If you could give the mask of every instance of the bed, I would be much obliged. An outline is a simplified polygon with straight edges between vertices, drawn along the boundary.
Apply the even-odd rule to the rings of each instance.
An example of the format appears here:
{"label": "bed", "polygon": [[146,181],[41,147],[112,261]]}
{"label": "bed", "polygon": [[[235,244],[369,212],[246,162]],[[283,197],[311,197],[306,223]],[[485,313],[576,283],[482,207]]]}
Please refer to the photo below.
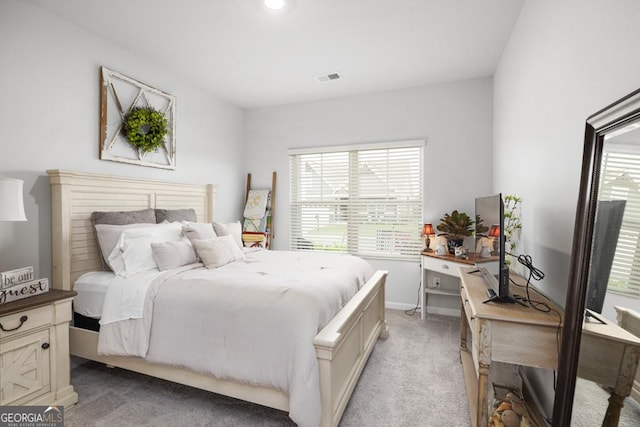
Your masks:
{"label": "bed", "polygon": [[[89,272],[102,270],[101,258],[90,217],[93,211],[131,211],[148,208],[161,209],[194,209],[198,222],[210,222],[214,220],[215,188],[212,184],[197,185],[56,170],[50,170],[52,220],[52,287],[71,290],[79,277]],[[320,426],[334,426],[338,424],[360,375],[378,338],[386,338],[388,334],[384,310],[384,289],[387,271],[376,271],[328,322],[313,339],[317,364],[321,411]],[[103,356],[98,354],[98,333],[72,325],[70,329],[70,354],[88,359],[286,411],[290,411],[289,395],[277,388],[229,379],[222,379],[210,374],[160,363],[154,363],[140,357],[120,356]]]}

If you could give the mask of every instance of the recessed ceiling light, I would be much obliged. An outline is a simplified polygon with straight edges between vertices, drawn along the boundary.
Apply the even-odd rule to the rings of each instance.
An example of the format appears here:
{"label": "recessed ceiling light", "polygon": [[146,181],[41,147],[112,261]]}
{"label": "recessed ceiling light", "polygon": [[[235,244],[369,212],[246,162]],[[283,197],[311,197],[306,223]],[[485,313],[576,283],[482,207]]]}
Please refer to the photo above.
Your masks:
{"label": "recessed ceiling light", "polygon": [[264,3],[267,8],[271,10],[278,10],[282,9],[285,5],[285,0],[264,0]]}

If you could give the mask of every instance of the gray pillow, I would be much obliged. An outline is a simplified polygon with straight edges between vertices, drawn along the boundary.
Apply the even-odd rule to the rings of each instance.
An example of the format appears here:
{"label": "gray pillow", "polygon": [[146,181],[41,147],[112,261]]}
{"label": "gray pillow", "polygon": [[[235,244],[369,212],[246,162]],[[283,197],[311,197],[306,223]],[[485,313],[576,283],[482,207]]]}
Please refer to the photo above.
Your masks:
{"label": "gray pillow", "polygon": [[172,210],[162,209],[155,209],[155,223],[161,223],[165,221],[170,222],[184,222],[182,221],[197,222],[197,217],[194,209],[176,209]]}
{"label": "gray pillow", "polygon": [[[126,211],[106,212],[96,211],[92,212],[91,217],[95,233],[95,225],[101,224],[114,225],[125,225],[143,223],[156,224],[155,210],[151,208],[141,210],[135,211]],[[104,254],[104,252],[100,258],[102,264],[103,270],[108,271],[112,271],[112,270],[105,260],[110,254]],[[97,234],[95,239],[98,239]],[[99,243],[99,248],[101,248]]]}
{"label": "gray pillow", "polygon": [[154,209],[149,208],[144,210],[132,211],[108,212],[92,212],[91,219],[94,225],[99,224],[120,225],[124,225],[138,223],[156,223],[156,218]]}

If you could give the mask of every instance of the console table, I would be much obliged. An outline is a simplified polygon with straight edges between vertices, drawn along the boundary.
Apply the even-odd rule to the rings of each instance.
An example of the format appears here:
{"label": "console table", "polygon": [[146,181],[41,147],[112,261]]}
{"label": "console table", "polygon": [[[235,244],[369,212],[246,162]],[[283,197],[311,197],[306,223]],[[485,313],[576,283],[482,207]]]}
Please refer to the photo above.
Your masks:
{"label": "console table", "polygon": [[[490,403],[489,399],[490,379],[493,362],[498,362],[556,370],[559,350],[559,337],[564,311],[532,291],[530,295],[532,300],[544,302],[557,311],[541,312],[531,307],[508,303],[484,303],[487,299],[487,285],[481,275],[474,273],[475,267],[461,267],[460,271],[461,285],[461,339],[460,348],[469,405],[473,426],[486,427],[488,423]],[[512,293],[524,294],[524,290],[512,286]],[[469,331],[472,341],[471,350],[467,345],[467,337]],[[525,280],[514,275],[513,279],[523,285]]]}
{"label": "console table", "polygon": [[[484,303],[487,299],[487,285],[482,277],[475,272],[473,267],[460,267],[461,287],[461,339],[460,348],[469,405],[473,426],[484,427],[488,425],[490,380],[493,362],[498,362],[556,370],[559,350],[559,336],[564,314],[563,310],[533,291],[528,294],[532,300],[546,303],[553,311],[544,312],[517,304],[503,303]],[[640,357],[640,339],[612,322],[602,318],[603,324],[595,321],[584,322],[578,370],[578,376],[602,385],[610,391],[609,405],[602,425],[609,427],[617,426],[624,398],[630,394]],[[512,294],[525,295],[524,289],[511,285]],[[511,279],[524,286],[525,280],[511,272]],[[469,331],[472,339],[471,348],[466,344]]]}
{"label": "console table", "polygon": [[584,321],[577,376],[597,383],[609,391],[610,395],[609,402],[602,425],[604,427],[617,427],[623,405],[624,399],[632,393],[636,371],[640,358],[640,339],[616,324],[596,314],[591,315],[599,320]]}
{"label": "console table", "polygon": [[440,288],[428,286],[428,272],[431,272],[459,278],[460,276],[459,270],[461,266],[475,265],[475,253],[469,253],[466,259],[460,258],[450,254],[442,256],[434,254],[436,252],[423,251],[421,254],[421,270],[420,295],[421,319],[425,319],[428,299],[428,294],[435,294],[459,298],[460,293],[459,289],[452,289]]}

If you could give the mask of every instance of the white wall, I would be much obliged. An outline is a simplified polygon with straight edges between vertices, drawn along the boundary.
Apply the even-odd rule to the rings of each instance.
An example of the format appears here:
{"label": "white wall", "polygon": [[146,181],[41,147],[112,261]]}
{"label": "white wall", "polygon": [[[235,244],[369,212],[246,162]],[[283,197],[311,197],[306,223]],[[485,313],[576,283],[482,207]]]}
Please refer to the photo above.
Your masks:
{"label": "white wall", "polygon": [[[25,180],[25,207],[29,221],[25,223],[0,223],[0,271],[33,264],[39,276],[50,277],[50,208],[47,169],[64,169],[187,182],[215,182],[218,186],[217,218],[222,221],[237,220],[242,208],[246,172],[252,172],[255,185],[269,185],[272,170],[279,172],[275,227],[276,233],[275,249],[288,249],[288,148],[423,138],[427,140],[425,186],[426,202],[424,220],[436,222],[444,213],[453,209],[473,211],[473,197],[491,192],[490,175],[485,172],[491,168],[492,86],[490,78],[412,89],[250,111],[245,115],[244,111],[191,85],[182,78],[119,46],[114,45],[27,2],[8,0],[0,3],[0,55],[3,64],[0,82],[0,118],[1,140],[0,174]],[[99,160],[98,147],[99,123],[99,68],[103,65],[177,96],[177,169],[169,171]],[[408,308],[415,305],[419,275],[418,263],[376,263],[376,267],[391,270],[388,300]],[[248,146],[245,156],[244,132]]]}
{"label": "white wall", "polygon": [[[64,169],[194,183],[215,182],[218,187],[217,218],[223,221],[236,220],[243,204],[244,186],[242,127],[243,110],[202,91],[160,67],[120,47],[115,46],[27,2],[4,0],[0,3],[0,123],[0,174],[25,180],[25,206],[28,223],[0,223],[0,271],[32,265],[40,277],[51,277],[50,195],[46,169]],[[99,68],[103,65],[171,94],[177,97],[177,168],[171,171],[99,160],[98,148],[99,130]]]}
{"label": "white wall", "polygon": [[[444,213],[456,209],[473,213],[475,196],[491,194],[492,142],[492,78],[484,78],[432,86],[347,97],[268,108],[248,110],[245,117],[245,140],[247,152],[246,172],[251,172],[254,186],[269,186],[272,170],[278,173],[278,185],[274,217],[275,249],[289,249],[289,175],[287,149],[292,148],[330,146],[345,144],[416,139],[426,139],[425,162],[425,221],[437,223]],[[394,262],[372,261],[376,268],[390,270],[387,289],[387,300],[392,306],[408,308],[416,305],[420,269],[417,262]],[[450,300],[454,312],[459,311],[459,302]]]}
{"label": "white wall", "polygon": [[[541,286],[545,293],[564,306],[579,183],[585,121],[588,116],[630,92],[640,87],[640,2],[632,0],[595,1],[573,0],[537,0],[526,2],[503,55],[494,78],[494,147],[496,170],[494,186],[523,197],[523,228],[521,252],[532,255],[535,265],[547,274]],[[552,380],[550,373],[539,373],[539,383],[546,384],[548,391]],[[544,401],[550,415],[553,396],[552,390]]]}

